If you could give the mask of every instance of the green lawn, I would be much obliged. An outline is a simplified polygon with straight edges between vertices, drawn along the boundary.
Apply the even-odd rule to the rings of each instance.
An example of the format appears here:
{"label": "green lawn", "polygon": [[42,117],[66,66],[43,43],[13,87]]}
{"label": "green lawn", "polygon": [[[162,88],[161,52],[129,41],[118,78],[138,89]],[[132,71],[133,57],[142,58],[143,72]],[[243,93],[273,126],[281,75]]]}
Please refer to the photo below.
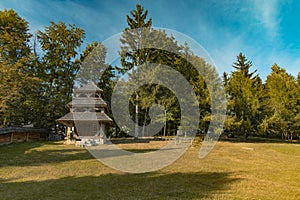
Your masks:
{"label": "green lawn", "polygon": [[[238,142],[220,141],[209,155],[203,159],[198,159],[198,153],[200,146],[200,142],[194,142],[193,146],[176,162],[160,171],[141,174],[130,174],[116,171],[105,166],[95,159],[84,149],[70,145],[62,145],[62,142],[31,142],[0,146],[0,199],[95,199],[274,199],[300,199],[300,144],[281,143],[270,141],[266,142],[262,140],[251,142]],[[128,147],[123,144],[122,148],[132,149],[135,145],[131,143]],[[143,153],[145,149],[141,143],[137,146]],[[152,143],[145,144],[149,149]],[[161,145],[153,143],[155,148]]]}

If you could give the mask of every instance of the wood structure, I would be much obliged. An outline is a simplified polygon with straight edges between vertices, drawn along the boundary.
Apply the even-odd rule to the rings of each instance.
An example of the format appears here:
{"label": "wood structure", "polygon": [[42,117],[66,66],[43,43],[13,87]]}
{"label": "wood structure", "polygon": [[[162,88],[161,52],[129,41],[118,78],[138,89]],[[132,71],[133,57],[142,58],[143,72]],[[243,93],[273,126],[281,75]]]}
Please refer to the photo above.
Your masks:
{"label": "wood structure", "polygon": [[45,129],[39,129],[23,127],[24,128],[18,127],[8,127],[6,128],[0,128],[0,144],[9,144],[15,142],[21,142],[45,140],[48,138],[49,134],[49,132]]}
{"label": "wood structure", "polygon": [[107,109],[107,105],[103,98],[103,90],[99,88],[92,82],[80,88],[74,90],[74,96],[72,101],[68,105],[70,112],[56,121],[64,124],[67,128],[66,135],[67,135],[66,139],[68,142],[81,141],[80,144],[84,146],[85,145],[93,145],[102,144],[106,142],[106,136],[108,127],[112,124],[112,119],[106,115]]}

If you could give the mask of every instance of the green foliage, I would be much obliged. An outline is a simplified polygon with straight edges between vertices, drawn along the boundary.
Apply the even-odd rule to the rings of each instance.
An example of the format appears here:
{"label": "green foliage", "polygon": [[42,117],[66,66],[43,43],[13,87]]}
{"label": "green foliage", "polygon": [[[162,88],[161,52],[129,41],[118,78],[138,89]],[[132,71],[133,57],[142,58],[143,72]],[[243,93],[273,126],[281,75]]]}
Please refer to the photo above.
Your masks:
{"label": "green foliage", "polygon": [[141,64],[145,61],[146,54],[145,50],[140,48],[144,39],[146,39],[149,34],[152,25],[152,21],[151,17],[147,22],[146,20],[148,12],[146,9],[144,12],[144,8],[140,5],[136,5],[136,10],[130,11],[131,16],[126,15],[128,27],[124,29],[121,40],[122,45],[120,54],[121,56],[121,64],[124,68],[120,71],[123,73]]}
{"label": "green foliage", "polygon": [[[155,82],[158,73],[163,73],[160,71],[162,65],[168,66],[179,72],[189,83],[196,94],[199,104],[199,108],[201,115],[201,119],[187,119],[190,120],[200,120],[199,128],[206,131],[212,118],[217,116],[211,116],[211,98],[217,99],[217,96],[213,97],[209,92],[206,82],[210,82],[211,91],[219,91],[218,86],[222,86],[222,81],[218,78],[216,70],[210,65],[206,63],[204,59],[194,55],[187,43],[181,46],[177,42],[173,36],[169,36],[163,31],[151,28],[151,19],[146,22],[146,16],[147,12],[143,13],[143,8],[137,4],[137,9],[131,12],[132,17],[127,16],[128,27],[124,30],[121,41],[123,45],[120,51],[122,68],[119,70],[123,73],[128,72],[128,78],[134,77],[142,80],[146,77],[149,82]],[[167,127],[167,134],[176,133],[181,119],[180,105],[174,93],[164,86],[156,84],[149,84],[141,86],[131,98],[131,114],[133,117],[137,105],[139,114],[136,115],[135,120],[138,116],[139,125],[143,126],[150,123],[149,116],[149,108],[154,104],[158,104],[164,107],[166,111]],[[143,73],[138,71],[138,67],[144,65],[149,67],[150,63],[156,63],[151,66],[151,72]],[[156,120],[161,121],[165,121],[165,116],[163,114]]]}
{"label": "green foliage", "polygon": [[299,135],[299,102],[299,76],[297,80],[292,76],[288,74],[285,69],[281,68],[276,64],[273,65],[271,74],[267,76],[266,82],[264,85],[258,75],[254,76],[255,71],[253,72],[249,72],[252,65],[251,61],[247,61],[244,55],[240,53],[234,65],[235,70],[229,77],[225,72],[224,77],[224,81],[228,97],[228,102],[227,118],[225,124],[226,130],[240,133],[244,133],[247,131],[249,133],[278,136],[282,137],[282,139],[292,139]]}
{"label": "green foliage", "polygon": [[107,50],[103,44],[97,42],[93,42],[93,43],[87,45],[87,46],[83,52],[80,57],[80,69],[77,75],[77,81],[82,85],[87,84],[87,82],[92,81],[96,83],[100,82],[104,72],[104,70],[108,68],[108,66],[105,62],[106,54],[107,54]]}
{"label": "green foliage", "polygon": [[85,37],[85,31],[73,25],[66,26],[64,22],[52,23],[46,27],[44,31],[38,31],[37,36],[41,46],[42,54],[38,64],[38,75],[41,81],[39,88],[36,92],[37,101],[39,102],[39,109],[35,111],[38,118],[35,122],[37,127],[56,127],[55,120],[64,115],[68,110],[66,107],[67,103],[70,102],[73,88],[73,82],[78,71],[80,60],[77,58],[78,54],[78,50]]}
{"label": "green foliage", "polygon": [[107,51],[106,47],[102,44],[97,42],[93,42],[87,45],[86,49],[83,52],[80,57],[80,69],[77,74],[76,81],[77,84],[83,85],[90,81],[92,81],[95,83],[105,92],[104,97],[104,101],[108,103],[108,115],[112,118],[110,104],[114,86],[115,86],[117,78],[116,71],[115,67],[113,67],[105,62]]}
{"label": "green foliage", "polygon": [[[140,5],[136,5],[136,10],[130,11],[131,16],[127,16],[127,21],[128,27],[125,28],[123,32],[122,37],[120,40],[122,44],[120,54],[121,58],[121,62],[122,68],[119,69],[121,73],[125,73],[131,70],[131,74],[129,74],[129,78],[134,78],[136,82],[139,77],[139,73],[137,67],[145,63],[147,55],[146,50],[142,46],[145,39],[147,39],[151,31],[152,19],[146,20],[148,12],[146,9],[144,12],[144,8]],[[139,99],[140,94],[137,90],[135,96],[130,102],[135,105],[135,112],[134,119],[136,124],[141,123],[139,116],[140,104],[139,106],[140,97]],[[135,132],[135,138],[139,137],[138,136],[138,130],[136,127]]]}
{"label": "green foliage", "polygon": [[16,12],[12,10],[0,11],[0,73],[1,71],[0,80],[0,126],[15,125],[25,124],[29,122],[26,110],[30,105],[28,96],[26,96],[27,92],[31,90],[37,80],[33,75],[31,70],[32,64],[32,57],[28,43],[31,35],[28,31],[28,22],[18,16]]}
{"label": "green foliage", "polygon": [[259,102],[261,85],[262,84],[260,78],[257,76],[253,76],[255,72],[251,72],[249,71],[252,66],[252,62],[247,60],[245,56],[241,52],[237,57],[237,61],[232,66],[236,69],[231,73],[230,77],[225,76],[225,85],[228,96],[228,105],[226,125],[226,129],[239,133],[252,132],[256,132],[259,118],[259,110],[260,106]]}
{"label": "green foliage", "polygon": [[288,140],[290,135],[291,137],[297,129],[299,121],[298,116],[299,112],[298,108],[298,98],[299,94],[298,92],[297,83],[293,77],[287,73],[284,69],[279,67],[278,65],[274,64],[272,67],[272,73],[267,77],[266,84],[266,91],[268,95],[268,109],[270,111],[266,118],[268,125],[268,132],[279,135]]}

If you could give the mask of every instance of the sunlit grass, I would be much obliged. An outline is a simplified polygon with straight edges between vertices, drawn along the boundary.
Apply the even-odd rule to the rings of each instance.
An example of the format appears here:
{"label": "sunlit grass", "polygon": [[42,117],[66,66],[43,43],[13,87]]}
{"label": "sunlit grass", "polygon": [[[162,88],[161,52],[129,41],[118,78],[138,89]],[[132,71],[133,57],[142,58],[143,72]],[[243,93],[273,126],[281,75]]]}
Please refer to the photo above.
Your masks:
{"label": "sunlit grass", "polygon": [[[193,145],[181,158],[171,165],[159,171],[141,174],[130,174],[117,171],[105,166],[91,156],[85,149],[70,145],[64,145],[60,142],[31,142],[0,146],[0,199],[300,199],[300,144],[264,142],[219,142],[210,154],[203,159],[198,159],[198,152],[201,144],[198,139]],[[138,152],[146,152],[160,147],[163,141],[152,141],[148,143],[131,144],[118,144],[123,148]]]}

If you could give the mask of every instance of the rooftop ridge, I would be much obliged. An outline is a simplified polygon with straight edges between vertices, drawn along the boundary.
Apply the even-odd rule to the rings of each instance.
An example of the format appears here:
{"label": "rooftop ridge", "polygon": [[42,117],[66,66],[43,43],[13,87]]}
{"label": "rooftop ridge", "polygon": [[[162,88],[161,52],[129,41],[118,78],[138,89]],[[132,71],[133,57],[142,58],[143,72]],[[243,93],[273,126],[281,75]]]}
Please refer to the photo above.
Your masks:
{"label": "rooftop ridge", "polygon": [[75,88],[73,91],[75,92],[73,93],[81,92],[79,93],[86,92],[99,92],[103,93],[103,90],[98,87],[92,80],[91,82],[90,82],[87,84],[79,88]]}

